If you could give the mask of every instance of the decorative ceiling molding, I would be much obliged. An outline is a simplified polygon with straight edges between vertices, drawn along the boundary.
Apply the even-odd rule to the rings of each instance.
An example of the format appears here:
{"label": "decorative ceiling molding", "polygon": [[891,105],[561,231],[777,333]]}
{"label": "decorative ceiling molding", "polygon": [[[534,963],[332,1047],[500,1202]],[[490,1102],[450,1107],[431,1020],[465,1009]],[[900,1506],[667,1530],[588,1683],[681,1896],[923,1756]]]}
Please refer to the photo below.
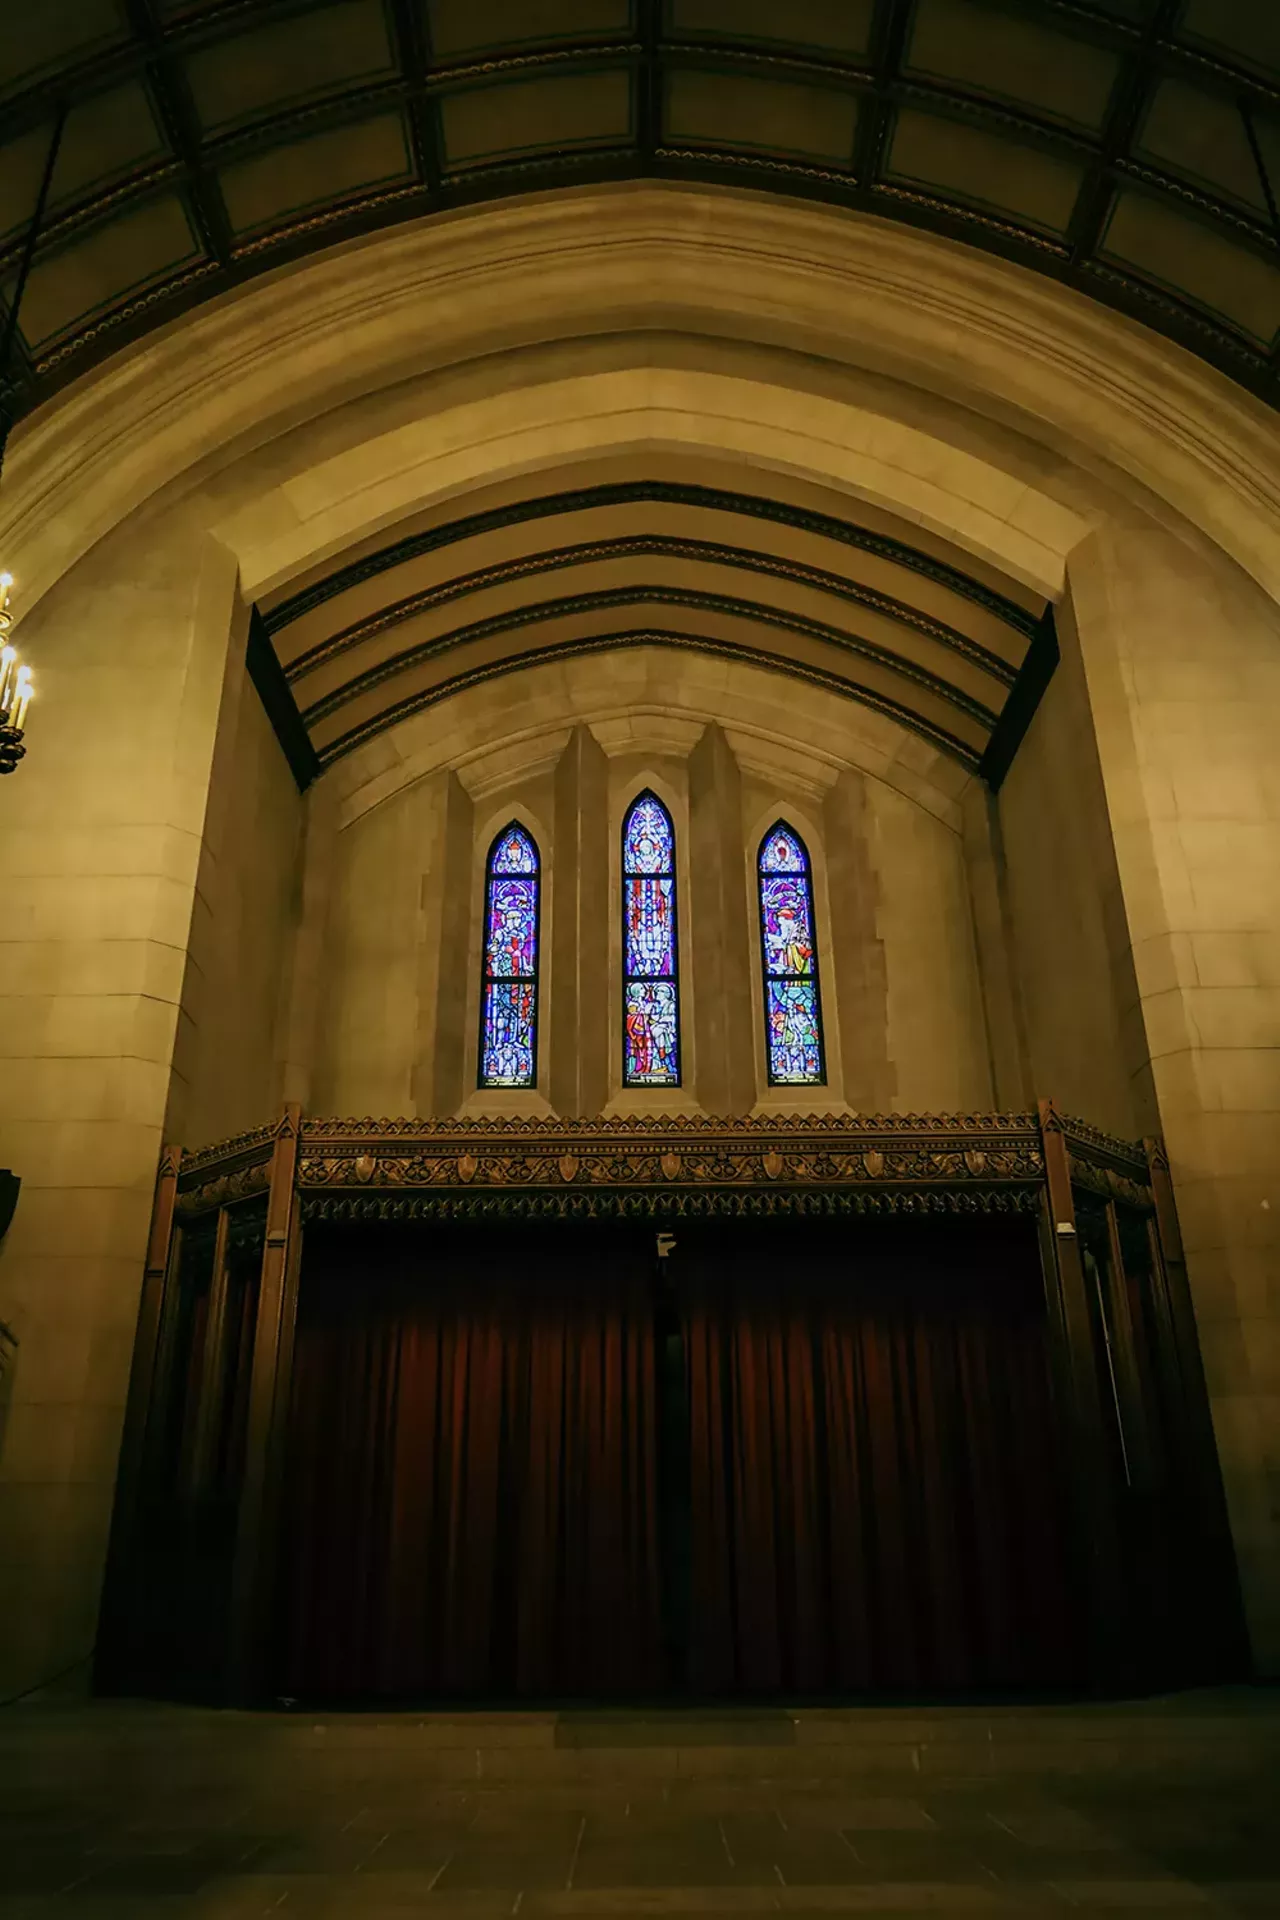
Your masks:
{"label": "decorative ceiling molding", "polygon": [[786,631],[850,654],[865,663],[900,676],[922,691],[952,706],[982,728],[993,729],[997,713],[941,677],[886,646],[880,646],[849,629],[797,615],[784,608],[718,593],[639,582],[610,589],[523,603],[519,607],[453,629],[411,645],[359,673],[301,711],[304,723],[312,727],[367,693],[419,666],[480,640],[511,635],[529,626],[550,626],[584,616],[607,614],[634,606],[655,605],[676,608],[722,624],[726,619]]}
{"label": "decorative ceiling molding", "polygon": [[[113,360],[22,423],[9,452],[0,538],[30,605],[102,536],[174,483],[226,465],[302,421],[415,375],[522,342],[613,334],[626,314],[643,365],[649,328],[679,326],[691,336],[760,340],[785,379],[785,349],[896,375],[949,404],[988,412],[1047,450],[1051,467],[1066,461],[1144,506],[1152,495],[1199,528],[1280,599],[1280,561],[1273,530],[1280,513],[1280,456],[1271,413],[1216,372],[1073,293],[975,252],[881,221],[749,196],[650,186],[626,186],[475,211],[431,226],[400,229],[260,282]],[[316,550],[293,502],[314,496],[314,471],[300,494],[289,479],[273,481],[270,512],[257,507],[212,528],[249,568],[248,592],[262,593],[266,549],[239,543],[276,539],[284,582],[337,555]],[[1060,548],[1056,574],[1087,525],[1023,480],[1022,498]],[[795,444],[814,481],[841,488],[819,447]],[[939,501],[938,523],[962,550],[972,540],[949,505]],[[340,545],[377,533],[362,497]],[[409,511],[388,494],[381,525]]]}
{"label": "decorative ceiling molding", "polygon": [[[1252,53],[1243,26],[1224,23],[1217,44],[1183,24],[1181,0],[1146,0],[1132,19],[1095,0],[986,0],[958,9],[936,0],[873,0],[867,35],[809,25],[785,16],[762,34],[726,15],[725,31],[693,30],[665,0],[632,0],[600,34],[583,33],[579,10],[566,6],[560,32],[552,6],[524,26],[518,7],[487,31],[485,0],[476,0],[468,37],[441,37],[431,0],[189,0],[180,8],[129,0],[118,32],[89,40],[69,9],[61,57],[8,89],[0,163],[40,137],[62,101],[83,118],[126,90],[155,121],[156,140],[71,167],[40,243],[37,275],[107,223],[132,218],[165,192],[182,202],[200,258],[194,264],[151,258],[139,283],[109,284],[28,320],[27,405],[198,301],[334,240],[522,191],[653,176],[710,183],[744,177],[773,193],[814,198],[930,227],[1072,284],[1167,333],[1273,403],[1280,397],[1280,359],[1274,322],[1264,338],[1208,270],[1179,275],[1177,249],[1144,259],[1107,256],[1107,223],[1125,182],[1186,219],[1189,249],[1199,227],[1280,279],[1280,237],[1274,215],[1280,149],[1280,77],[1267,57],[1263,3]],[[1143,145],[1148,117],[1167,82],[1183,87],[1183,121],[1231,106],[1249,128],[1259,176],[1203,161],[1204,140],[1193,125],[1181,150],[1156,158]],[[938,155],[920,178],[897,148],[901,115],[923,117]],[[1056,215],[1025,196],[1034,169],[1057,169],[1072,202]],[[397,125],[403,154],[391,172],[360,145],[360,128]],[[20,223],[0,243],[0,285],[21,248]],[[971,138],[968,151],[946,147],[949,126]]]}
{"label": "decorative ceiling molding", "polygon": [[[385,632],[416,617],[495,586],[515,584],[544,574],[605,561],[630,561],[661,557],[758,574],[826,594],[851,606],[880,614],[947,648],[1007,687],[1017,672],[1009,662],[957,630],[905,603],[843,576],[773,555],[716,542],[654,535],[634,535],[548,548],[521,558],[476,569],[392,602],[287,659],[286,673],[291,684]],[[766,621],[784,617],[766,603],[752,602],[752,616]],[[632,598],[657,598],[658,589],[637,586]],[[809,622],[796,629],[827,637],[818,623]],[[274,634],[288,629],[267,617],[266,626]],[[695,597],[681,603],[695,606]]]}
{"label": "decorative ceiling molding", "polygon": [[[657,504],[725,513],[767,521],[884,559],[941,586],[980,607],[1030,639],[1039,617],[961,570],[912,545],[844,519],[772,497],[692,483],[642,479],[553,492],[462,517],[393,542],[342,566],[274,605],[264,615],[268,631],[275,634],[329,600],[426,554],[519,523],[608,507]],[[823,576],[860,595],[864,591],[841,576]],[[763,557],[751,550],[751,564],[763,565]],[[901,618],[903,603],[894,602],[894,610]]]}
{"label": "decorative ceiling molding", "polygon": [[827,672],[799,661],[785,660],[769,649],[720,642],[702,634],[687,634],[657,627],[613,631],[526,647],[513,656],[462,671],[392,703],[324,744],[317,752],[322,770],[402,721],[464,691],[536,665],[629,648],[646,647],[673,648],[741,662],[788,676],[850,699],[892,719],[976,774],[983,754],[946,729],[930,722],[914,709],[859,681],[855,676]]}

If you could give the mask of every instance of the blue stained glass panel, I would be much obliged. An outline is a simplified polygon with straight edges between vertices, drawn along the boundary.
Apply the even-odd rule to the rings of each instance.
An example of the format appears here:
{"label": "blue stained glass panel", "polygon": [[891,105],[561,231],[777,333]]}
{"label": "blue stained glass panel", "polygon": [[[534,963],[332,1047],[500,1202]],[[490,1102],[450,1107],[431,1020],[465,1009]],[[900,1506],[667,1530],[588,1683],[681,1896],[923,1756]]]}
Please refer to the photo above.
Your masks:
{"label": "blue stained glass panel", "polygon": [[818,983],[813,901],[807,853],[801,840],[780,821],[763,837],[758,858],[759,897],[769,1077],[771,1084],[819,1084],[826,1080]]}
{"label": "blue stained glass panel", "polygon": [[623,827],[624,1084],[674,1087],[680,1085],[677,926],[674,828],[666,809],[653,793],[647,791],[634,800]]}
{"label": "blue stained glass panel", "polygon": [[784,827],[779,826],[771,830],[762,845],[759,864],[762,873],[781,873],[806,874],[808,869],[807,858],[802,847],[796,837]]}
{"label": "blue stained glass panel", "polygon": [[483,1084],[492,1087],[522,1087],[533,1085],[535,1064],[536,983],[532,979],[519,981],[493,981],[486,986],[482,1040]]}
{"label": "blue stained glass panel", "polygon": [[481,1018],[479,1083],[483,1087],[530,1087],[535,1085],[538,970],[539,857],[534,841],[515,821],[498,835],[490,850],[486,874],[484,949]]}
{"label": "blue stained glass panel", "polygon": [[805,875],[774,874],[762,878],[760,887],[766,969],[768,975],[807,976],[814,972],[813,937],[808,883]]}
{"label": "blue stained glass panel", "polygon": [[490,873],[495,874],[517,874],[536,875],[539,869],[536,850],[529,836],[518,825],[505,829],[495,845],[490,860]]}
{"label": "blue stained glass panel", "polygon": [[674,872],[674,837],[671,822],[660,802],[652,796],[642,796],[633,806],[628,816],[624,835],[623,858],[624,871],[629,874],[669,874]]}
{"label": "blue stained glass panel", "polygon": [[771,1080],[778,1084],[811,1084],[822,1081],[824,1077],[816,982],[803,979],[784,980],[770,979],[766,984],[766,997]]}
{"label": "blue stained glass panel", "polygon": [[675,1086],[679,1084],[678,1057],[678,1021],[675,981],[652,981],[630,980],[626,983],[624,1064],[626,1083],[637,1085]]}
{"label": "blue stained glass panel", "polygon": [[535,972],[538,910],[536,878],[527,878],[522,875],[509,877],[495,874],[490,884],[486,957],[489,976],[496,979],[513,979],[531,975]]}
{"label": "blue stained glass panel", "polygon": [[675,974],[675,885],[674,878],[642,875],[627,878],[625,883],[626,947],[626,970],[628,977],[669,978]]}

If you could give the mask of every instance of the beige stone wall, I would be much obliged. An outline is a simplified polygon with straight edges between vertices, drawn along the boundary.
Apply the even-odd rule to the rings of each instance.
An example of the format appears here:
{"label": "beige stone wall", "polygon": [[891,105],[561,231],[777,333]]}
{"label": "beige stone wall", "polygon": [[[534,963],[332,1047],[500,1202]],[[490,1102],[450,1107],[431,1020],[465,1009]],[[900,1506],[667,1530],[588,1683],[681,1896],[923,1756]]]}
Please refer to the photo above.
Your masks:
{"label": "beige stone wall", "polygon": [[1027,1098],[1052,1098],[1063,1109],[1132,1140],[1156,1129],[1124,902],[1072,609],[1067,605],[1058,614],[1061,660],[991,811],[991,852],[1017,1000]]}
{"label": "beige stone wall", "polygon": [[1262,1671],[1280,1672],[1280,759],[1280,610],[1228,564],[1190,540],[1178,541],[1136,516],[1089,541],[1073,558],[1069,578],[1071,612],[1082,652],[1128,924],[1143,1035],[1160,1123],[1169,1148],[1195,1306],[1255,1650]]}
{"label": "beige stone wall", "polygon": [[216,1140],[258,1125],[279,1109],[283,1098],[281,1012],[287,988],[286,969],[299,916],[299,848],[303,807],[293,776],[244,665],[245,621],[239,621],[233,632],[195,896],[165,1132],[168,1138],[185,1142]]}
{"label": "beige stone wall", "polygon": [[206,825],[206,802],[236,603],[236,563],[214,543],[170,527],[161,539],[114,538],[48,595],[22,630],[24,650],[39,661],[41,705],[32,709],[28,758],[0,795],[0,1159],[23,1178],[17,1215],[0,1251],[0,1313],[20,1337],[0,1461],[0,1699],[62,1672],[82,1670],[92,1648],[146,1238]]}
{"label": "beige stone wall", "polygon": [[[309,1055],[291,1084],[311,1110],[350,1113],[600,1112],[983,1109],[992,1103],[990,1060],[959,805],[935,792],[933,810],[839,756],[847,703],[815,689],[780,713],[775,676],[719,662],[638,649],[521,674],[461,696],[378,741],[364,768],[339,767],[309,792],[306,867],[294,993],[314,1010],[291,1013],[291,1029],[310,1028]],[[621,826],[628,805],[647,786],[667,804],[677,827],[683,1080],[680,1090],[623,1089],[621,1077]],[[535,835],[543,863],[538,1083],[533,1091],[488,1093],[476,1089],[484,861],[494,834],[515,817]],[[829,1075],[825,1088],[769,1089],[764,1045],[755,864],[761,835],[781,816],[802,833],[812,858]],[[527,721],[522,739],[511,738],[506,717],[514,706]]]}
{"label": "beige stone wall", "polygon": [[971,900],[961,837],[890,789],[872,786],[868,798],[880,899],[879,917],[887,987],[888,1057],[895,1075],[894,1107],[902,1111],[982,1111],[990,1108],[993,1096],[989,1047],[978,971]]}

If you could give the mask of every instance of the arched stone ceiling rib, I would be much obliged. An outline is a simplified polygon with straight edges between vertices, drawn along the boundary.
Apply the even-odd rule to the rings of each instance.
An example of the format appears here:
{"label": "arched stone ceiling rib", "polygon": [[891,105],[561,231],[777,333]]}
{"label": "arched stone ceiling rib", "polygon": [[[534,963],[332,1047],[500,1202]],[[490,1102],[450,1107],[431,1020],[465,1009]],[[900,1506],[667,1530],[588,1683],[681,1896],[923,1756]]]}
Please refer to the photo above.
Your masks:
{"label": "arched stone ceiling rib", "polygon": [[984,769],[1018,678],[1046,634],[1045,612],[976,579],[963,567],[902,537],[787,499],[674,479],[640,478],[517,496],[502,505],[409,531],[320,574],[258,612],[261,646],[270,645],[316,767],[329,766],[406,718],[469,688],[541,664],[627,649],[690,650],[767,669],[779,677],[779,702],[796,680],[836,692],[896,721],[972,773]]}
{"label": "arched stone ceiling rib", "polygon": [[1280,390],[1280,12],[1265,0],[790,0],[542,0],[536,7],[497,0],[81,0],[9,10],[0,163],[0,295],[9,301],[59,105],[69,108],[20,327],[15,409],[22,412],[128,340],[259,272],[363,231],[513,194],[635,176],[733,183],[860,208],[959,238],[1066,282],[1168,334],[1274,403]]}

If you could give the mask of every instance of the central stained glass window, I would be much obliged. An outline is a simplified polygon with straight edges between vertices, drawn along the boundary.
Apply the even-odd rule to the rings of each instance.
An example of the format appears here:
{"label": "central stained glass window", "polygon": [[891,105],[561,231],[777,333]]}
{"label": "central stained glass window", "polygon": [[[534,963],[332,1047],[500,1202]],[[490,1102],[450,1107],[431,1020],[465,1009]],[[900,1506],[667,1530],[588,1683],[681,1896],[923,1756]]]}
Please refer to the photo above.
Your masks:
{"label": "central stained glass window", "polygon": [[624,1012],[623,1080],[627,1086],[676,1086],[680,1085],[675,836],[670,815],[654,793],[644,792],[634,801],[624,821],[622,847],[623,899]]}
{"label": "central stained glass window", "polygon": [[823,1084],[826,1077],[816,950],[814,909],[809,859],[802,839],[780,820],[765,835],[759,850],[758,874],[769,1084]]}
{"label": "central stained glass window", "polygon": [[487,859],[479,1078],[481,1088],[521,1088],[535,1085],[536,1068],[540,865],[536,844],[523,827],[513,821],[496,836]]}

